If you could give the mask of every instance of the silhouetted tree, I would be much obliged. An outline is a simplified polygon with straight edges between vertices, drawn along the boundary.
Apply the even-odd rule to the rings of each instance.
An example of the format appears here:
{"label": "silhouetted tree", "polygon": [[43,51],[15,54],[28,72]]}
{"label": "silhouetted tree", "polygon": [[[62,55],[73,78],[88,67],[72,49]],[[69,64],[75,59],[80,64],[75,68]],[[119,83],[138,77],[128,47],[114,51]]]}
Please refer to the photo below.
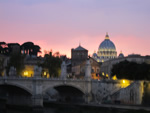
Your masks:
{"label": "silhouetted tree", "polygon": [[37,56],[40,51],[41,53],[40,48],[41,50],[40,46],[36,45],[34,45],[33,48],[32,55],[33,55]]}
{"label": "silhouetted tree", "polygon": [[32,42],[26,42],[21,45],[21,51],[22,49],[25,53],[30,55],[33,49],[34,43]]}
{"label": "silhouetted tree", "polygon": [[[4,54],[5,52],[5,48],[4,50],[6,43],[4,42],[0,42],[0,54]],[[4,47],[3,48],[3,46],[4,46]]]}
{"label": "silhouetted tree", "polygon": [[25,52],[25,53],[29,55],[33,55],[37,56],[38,53],[42,51],[40,51],[40,46],[38,45],[34,45],[34,43],[32,42],[25,42],[25,43],[21,45],[21,50]]}
{"label": "silhouetted tree", "polygon": [[52,52],[48,53],[50,54],[45,54],[45,60],[43,64],[41,65],[45,68],[48,68],[50,76],[51,77],[58,77],[60,75],[61,65],[61,60],[57,55],[56,57],[52,55]]}
{"label": "silhouetted tree", "polygon": [[126,60],[124,61],[123,61],[114,65],[113,66],[112,70],[111,71],[111,76],[115,75],[118,77],[116,78],[122,79],[137,80],[150,80],[150,65],[145,63],[139,64],[135,62],[130,62]]}

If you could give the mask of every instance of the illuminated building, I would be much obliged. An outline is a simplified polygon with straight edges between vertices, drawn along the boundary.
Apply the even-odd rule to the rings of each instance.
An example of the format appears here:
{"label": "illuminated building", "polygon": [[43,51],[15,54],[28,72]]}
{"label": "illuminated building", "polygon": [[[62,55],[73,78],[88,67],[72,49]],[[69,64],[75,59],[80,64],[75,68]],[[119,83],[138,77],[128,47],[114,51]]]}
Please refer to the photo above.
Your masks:
{"label": "illuminated building", "polygon": [[[35,73],[34,70],[35,66],[38,66],[38,64],[42,64],[44,62],[44,58],[40,57],[34,57],[26,56],[24,62],[24,70],[22,72],[21,76],[24,77],[34,77]],[[47,68],[42,68],[42,71],[41,76],[45,78],[49,78],[50,77],[49,72]]]}
{"label": "illuminated building", "polygon": [[96,55],[96,53],[95,51],[92,57],[99,62],[103,62],[108,60],[111,59],[117,58],[117,53],[116,48],[114,44],[109,38],[108,32],[105,37],[105,40],[100,44],[98,50]]}
{"label": "illuminated building", "polygon": [[[94,79],[100,79],[99,72],[100,74],[100,63],[98,63],[95,59],[91,58],[89,58],[91,66],[91,78]],[[75,77],[82,78],[85,76],[86,61],[84,61],[80,64],[72,67],[72,71],[75,73],[73,74],[77,76]]]}

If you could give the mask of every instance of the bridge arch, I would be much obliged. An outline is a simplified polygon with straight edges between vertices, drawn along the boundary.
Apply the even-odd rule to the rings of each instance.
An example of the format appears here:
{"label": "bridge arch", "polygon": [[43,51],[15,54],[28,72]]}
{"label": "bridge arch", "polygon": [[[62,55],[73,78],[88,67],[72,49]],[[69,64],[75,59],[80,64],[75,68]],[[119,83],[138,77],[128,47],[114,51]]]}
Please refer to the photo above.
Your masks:
{"label": "bridge arch", "polygon": [[6,101],[4,102],[9,105],[26,106],[32,106],[32,94],[29,90],[28,92],[28,89],[20,85],[11,83],[9,83],[5,84],[7,83],[2,84],[1,82],[0,87],[0,98]]}
{"label": "bridge arch", "polygon": [[55,89],[56,90],[58,94],[57,93],[57,97],[56,101],[63,102],[76,103],[80,103],[85,102],[84,96],[85,97],[84,91],[77,87],[75,87],[72,85],[66,85],[62,84],[60,85],[55,85],[52,87],[52,86],[48,88],[44,91],[45,94],[49,92],[48,91],[52,88]]}
{"label": "bridge arch", "polygon": [[9,83],[11,82],[7,83],[1,83],[0,86],[10,86],[18,88],[25,91],[26,92],[31,95],[32,95],[32,91],[26,87],[22,85],[14,83]]}
{"label": "bridge arch", "polygon": [[67,84],[59,84],[55,85],[51,85],[44,90],[43,89],[43,93],[47,92],[49,89],[58,87],[65,86],[71,87],[77,89],[83,93],[84,95],[85,93],[85,91],[81,88],[73,85]]}

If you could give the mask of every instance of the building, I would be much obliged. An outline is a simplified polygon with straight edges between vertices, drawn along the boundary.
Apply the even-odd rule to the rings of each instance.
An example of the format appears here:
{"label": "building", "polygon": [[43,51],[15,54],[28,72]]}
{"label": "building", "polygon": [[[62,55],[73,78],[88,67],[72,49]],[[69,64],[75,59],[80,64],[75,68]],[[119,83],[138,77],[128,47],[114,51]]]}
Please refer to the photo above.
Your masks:
{"label": "building", "polygon": [[[88,50],[82,47],[81,46],[80,44],[77,48],[71,50],[71,55],[72,71],[72,75],[76,76],[78,78],[84,78],[85,74],[85,70],[86,62],[88,58]],[[100,63],[98,63],[95,59],[90,57],[89,59],[91,64],[91,73],[92,71],[91,77],[94,79],[99,79],[98,74],[99,76],[100,70]]]}
{"label": "building", "polygon": [[94,52],[92,57],[99,62],[103,62],[108,60],[111,59],[117,58],[117,53],[116,48],[114,44],[109,38],[108,32],[107,34],[106,32],[105,40],[102,42],[101,43],[99,46],[97,53],[95,52]]}
{"label": "building", "polygon": [[71,50],[71,57],[72,67],[80,64],[84,61],[86,61],[88,57],[88,50],[84,48],[80,45],[76,48]]}
{"label": "building", "polygon": [[[44,58],[40,57],[35,57],[29,56],[27,55],[24,60],[24,70],[23,68],[21,76],[24,77],[32,77],[36,74],[34,72],[35,67],[38,67],[36,66],[40,65],[44,62]],[[41,76],[45,78],[49,78],[50,77],[48,69],[44,68],[42,68]]]}
{"label": "building", "polygon": [[[100,67],[100,63],[99,63],[94,59],[90,57],[89,60],[90,60],[91,68],[91,75],[92,79],[99,79]],[[84,61],[80,64],[72,67],[72,71],[73,71],[75,76],[78,78],[84,78],[85,75],[86,61]]]}

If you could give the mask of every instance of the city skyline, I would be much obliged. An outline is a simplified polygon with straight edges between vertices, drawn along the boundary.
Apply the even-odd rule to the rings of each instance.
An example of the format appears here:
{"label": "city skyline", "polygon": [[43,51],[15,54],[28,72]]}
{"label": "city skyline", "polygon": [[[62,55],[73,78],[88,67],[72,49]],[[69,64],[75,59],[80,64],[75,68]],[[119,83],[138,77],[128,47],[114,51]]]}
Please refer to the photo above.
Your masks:
{"label": "city skyline", "polygon": [[5,41],[6,43],[17,42],[21,44],[28,41],[31,41],[40,46],[42,50],[46,50],[50,51],[51,49],[55,52],[58,51],[62,54],[65,54],[69,57],[71,57],[71,49],[76,48],[79,44],[88,50],[90,55],[95,51],[97,51],[100,44],[105,38],[106,32],[108,32],[111,41],[115,44],[118,55],[122,51],[125,56],[132,53],[144,55],[149,55],[150,41],[150,36],[149,32],[150,28],[150,12],[149,14],[150,6],[149,8],[150,1],[146,0],[140,1],[142,0],[113,0],[108,2],[107,0],[65,0],[61,1],[57,0],[21,0],[23,1],[15,0],[0,0],[0,26],[0,33],[1,41]]}

